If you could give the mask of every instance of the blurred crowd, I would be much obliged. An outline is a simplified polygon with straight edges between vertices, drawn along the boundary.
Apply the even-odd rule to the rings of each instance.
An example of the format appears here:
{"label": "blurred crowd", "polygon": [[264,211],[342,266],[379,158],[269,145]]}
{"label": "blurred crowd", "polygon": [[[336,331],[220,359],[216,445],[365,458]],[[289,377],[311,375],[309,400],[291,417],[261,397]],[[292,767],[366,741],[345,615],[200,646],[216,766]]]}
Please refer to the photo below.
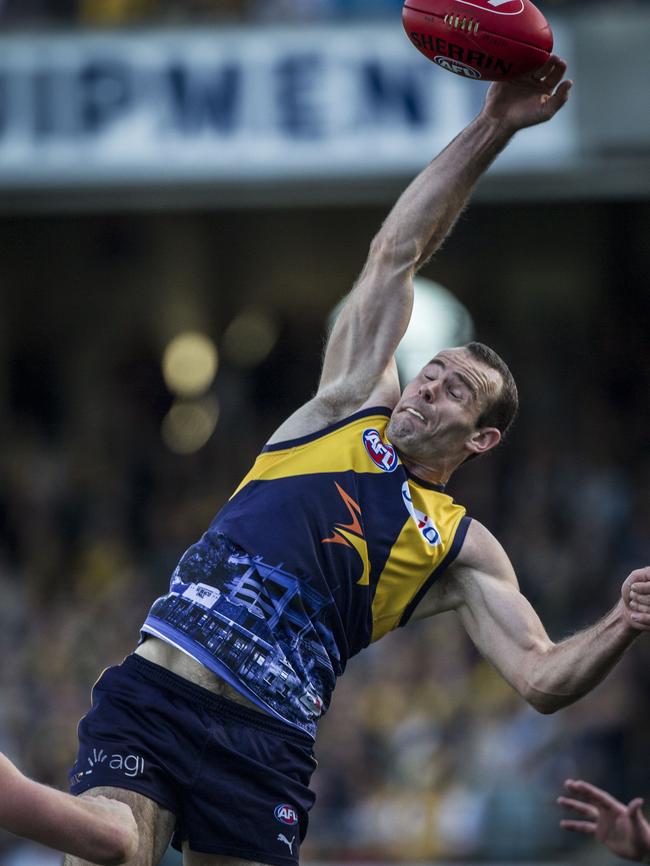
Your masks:
{"label": "blurred crowd", "polygon": [[[153,598],[166,591],[169,575],[183,549],[201,534],[292,400],[291,392],[272,398],[273,384],[300,376],[291,352],[270,358],[257,377],[222,368],[216,386],[222,409],[220,425],[208,445],[190,458],[171,454],[160,441],[159,423],[168,401],[156,357],[143,353],[115,361],[111,381],[96,389],[94,400],[77,408],[63,430],[55,376],[39,356],[13,365],[13,413],[3,420],[6,444],[0,457],[0,650],[5,661],[0,677],[0,748],[41,781],[63,786],[76,748],[75,722],[87,710],[91,685],[105,666],[119,662],[134,647],[140,625]],[[650,792],[650,756],[645,745],[650,699],[650,641],[641,641],[603,688],[558,716],[543,717],[526,707],[477,655],[451,613],[390,635],[349,664],[324,723],[316,752],[321,765],[314,778],[318,799],[304,858],[325,860],[486,859],[520,862],[563,854],[576,842],[557,829],[558,811],[553,802],[565,777],[583,775],[623,797]],[[550,351],[544,371],[537,369],[535,348],[513,365],[535,405],[514,431],[511,444],[498,454],[461,470],[450,491],[497,534],[512,557],[524,589],[556,639],[604,614],[616,602],[620,584],[631,568],[650,562],[650,466],[635,389],[618,383],[611,370],[588,380]],[[629,343],[617,361],[623,371],[634,362],[636,383],[648,374],[633,358],[639,347]],[[0,862],[10,863],[11,841],[0,839]],[[16,398],[31,391],[31,404]]]}
{"label": "blurred crowd", "polygon": [[[336,18],[372,18],[399,14],[403,0],[0,0],[0,25],[72,24],[121,26],[149,23],[172,25],[203,22],[264,20],[294,21]],[[607,5],[606,0],[545,0],[539,4],[547,12],[555,8],[582,9],[587,1],[590,6]],[[619,0],[617,8],[642,6],[644,0]]]}

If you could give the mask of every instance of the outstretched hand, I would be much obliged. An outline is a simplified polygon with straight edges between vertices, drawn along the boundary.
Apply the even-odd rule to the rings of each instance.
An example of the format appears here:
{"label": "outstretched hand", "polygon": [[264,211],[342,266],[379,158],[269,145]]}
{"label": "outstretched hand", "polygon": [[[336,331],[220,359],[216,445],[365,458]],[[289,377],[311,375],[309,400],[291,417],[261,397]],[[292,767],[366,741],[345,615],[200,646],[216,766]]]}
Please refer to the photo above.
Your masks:
{"label": "outstretched hand", "polygon": [[495,82],[489,87],[483,112],[489,118],[500,123],[511,132],[548,121],[562,108],[567,101],[572,84],[572,80],[563,80],[566,72],[566,63],[556,55],[551,55],[549,59],[540,69],[522,76],[501,82]]}
{"label": "outstretched hand", "polygon": [[644,801],[639,798],[633,799],[627,806],[599,788],[581,780],[565,780],[565,787],[572,797],[560,796],[556,802],[562,806],[573,810],[582,816],[582,820],[564,819],[560,821],[560,826],[568,830],[593,836],[619,857],[637,861],[650,862],[650,827],[641,810]]}
{"label": "outstretched hand", "polygon": [[131,808],[125,803],[102,795],[77,798],[77,803],[83,806],[91,817],[104,820],[115,828],[115,833],[119,835],[124,852],[124,862],[128,862],[136,855],[139,844],[139,830]]}
{"label": "outstretched hand", "polygon": [[632,572],[624,582],[622,588],[623,611],[626,619],[631,626],[642,631],[650,631],[650,566]]}

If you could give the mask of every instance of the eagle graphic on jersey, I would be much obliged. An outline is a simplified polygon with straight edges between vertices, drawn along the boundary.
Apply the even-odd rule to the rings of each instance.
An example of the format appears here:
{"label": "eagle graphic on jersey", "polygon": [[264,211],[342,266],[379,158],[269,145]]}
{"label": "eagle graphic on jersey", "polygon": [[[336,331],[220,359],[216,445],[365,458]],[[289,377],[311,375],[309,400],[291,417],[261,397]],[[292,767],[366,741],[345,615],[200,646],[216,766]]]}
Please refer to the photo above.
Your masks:
{"label": "eagle graphic on jersey", "polygon": [[354,548],[359,555],[363,565],[363,571],[361,577],[357,582],[358,585],[370,585],[370,568],[367,545],[360,520],[361,516],[361,509],[357,502],[336,482],[334,482],[337,489],[347,508],[352,519],[349,524],[336,523],[331,538],[322,539],[322,543],[337,543]]}

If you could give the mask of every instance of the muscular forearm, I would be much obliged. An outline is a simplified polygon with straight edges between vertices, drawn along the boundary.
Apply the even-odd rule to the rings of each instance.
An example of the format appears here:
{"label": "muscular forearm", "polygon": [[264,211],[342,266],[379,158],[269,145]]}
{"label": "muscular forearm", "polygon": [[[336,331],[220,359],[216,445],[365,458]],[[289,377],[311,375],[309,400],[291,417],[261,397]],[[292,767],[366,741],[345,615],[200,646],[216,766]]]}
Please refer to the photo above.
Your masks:
{"label": "muscular forearm", "polygon": [[27,836],[45,845],[102,863],[118,863],[123,861],[123,848],[114,824],[106,817],[92,814],[84,800],[78,800],[68,795],[26,779],[23,798],[25,810],[15,816],[12,831],[20,835]]}
{"label": "muscular forearm", "polygon": [[542,713],[551,713],[575,701],[602,681],[638,635],[650,629],[650,611],[645,613],[646,606],[640,599],[650,596],[650,568],[633,571],[622,584],[620,601],[608,614],[592,626],[558,643],[552,641],[534,609],[520,591],[513,568],[504,550],[491,533],[477,521],[472,521],[459,556],[449,571],[444,609],[455,609],[469,635],[479,649],[523,698]]}
{"label": "muscular forearm", "polygon": [[394,261],[397,267],[412,267],[415,271],[430,258],[452,229],[478,180],[512,137],[511,129],[482,113],[452,141],[448,147],[421,172],[400,197],[376,238],[373,246],[380,253]]}
{"label": "muscular forearm", "polygon": [[623,602],[619,603],[611,612],[595,625],[547,649],[539,659],[534,660],[529,678],[529,693],[526,697],[532,705],[542,712],[549,713],[568,705],[586,694],[605,678],[640,632],[632,628],[623,616]]}
{"label": "muscular forearm", "polygon": [[481,113],[416,179],[404,193],[391,213],[377,239],[377,249],[389,251],[417,269],[428,260],[449,233],[476,183],[517,130],[550,120],[566,103],[571,85],[571,81],[562,81],[567,65],[554,54],[540,70],[516,80],[494,84],[490,87]]}
{"label": "muscular forearm", "polygon": [[0,755],[0,827],[10,832],[33,840],[49,847],[76,855],[97,863],[112,864],[122,863],[132,851],[132,842],[128,828],[122,828],[115,817],[104,811],[94,803],[74,797],[26,778],[5,757]]}

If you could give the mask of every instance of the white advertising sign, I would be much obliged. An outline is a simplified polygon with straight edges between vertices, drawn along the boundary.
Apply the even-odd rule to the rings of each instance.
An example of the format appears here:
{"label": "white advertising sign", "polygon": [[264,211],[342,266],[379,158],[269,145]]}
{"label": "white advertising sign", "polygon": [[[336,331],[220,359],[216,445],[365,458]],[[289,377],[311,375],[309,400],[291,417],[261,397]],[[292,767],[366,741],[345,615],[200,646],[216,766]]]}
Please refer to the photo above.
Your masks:
{"label": "white advertising sign", "polygon": [[[52,186],[208,181],[324,179],[395,174],[418,170],[474,116],[481,104],[486,85],[447,74],[421,56],[409,43],[398,20],[387,24],[276,28],[133,32],[106,34],[11,36],[0,37],[0,189]],[[541,127],[520,137],[499,162],[499,170],[522,167],[543,171],[576,154],[573,114],[568,110],[548,128]]]}

